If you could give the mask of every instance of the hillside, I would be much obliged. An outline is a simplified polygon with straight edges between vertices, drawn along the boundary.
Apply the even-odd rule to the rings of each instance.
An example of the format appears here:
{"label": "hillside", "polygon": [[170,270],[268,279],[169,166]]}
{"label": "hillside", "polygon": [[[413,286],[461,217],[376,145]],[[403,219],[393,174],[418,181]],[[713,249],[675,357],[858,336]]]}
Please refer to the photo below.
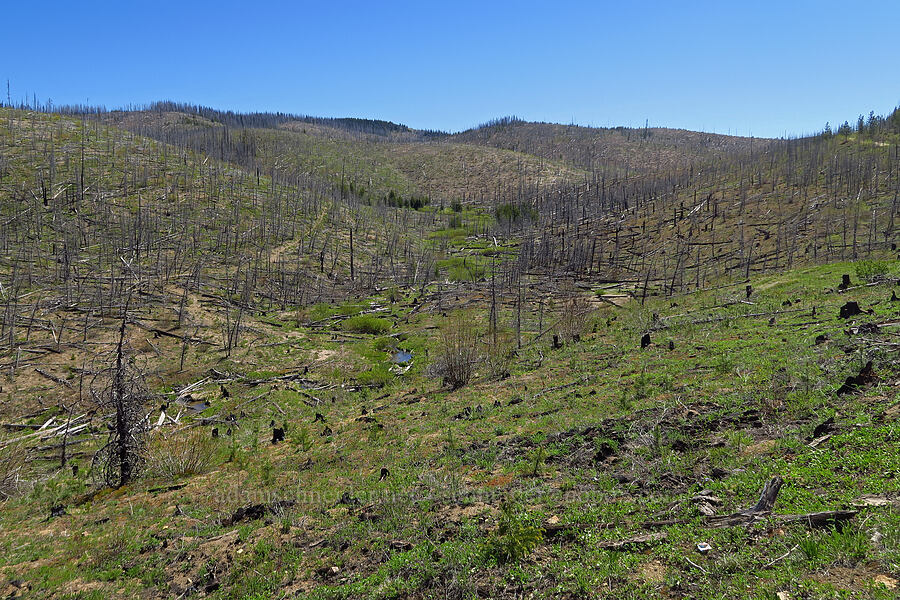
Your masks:
{"label": "hillside", "polygon": [[16,598],[659,598],[895,598],[900,580],[900,457],[897,344],[900,284],[894,226],[900,178],[900,111],[858,130],[795,140],[762,141],[671,130],[604,130],[506,121],[453,136],[380,121],[228,113],[180,105],[161,105],[152,110],[71,114],[0,108],[0,595]]}
{"label": "hillside", "polygon": [[106,121],[156,139],[216,154],[220,158],[270,173],[274,171],[288,178],[299,176],[312,177],[346,185],[349,191],[372,203],[383,201],[391,192],[402,197],[426,197],[435,204],[449,206],[454,199],[469,204],[487,204],[497,197],[512,197],[523,187],[541,188],[585,179],[585,173],[556,161],[545,161],[523,153],[488,147],[448,142],[446,136],[414,131],[399,125],[373,134],[353,122],[349,125],[339,120],[274,119],[266,128],[255,126],[231,129],[235,122],[212,112],[207,118],[201,114],[151,110],[136,112],[113,112],[101,117]]}
{"label": "hillside", "polygon": [[523,152],[549,160],[556,160],[591,172],[600,171],[613,175],[636,174],[667,171],[677,167],[688,167],[692,164],[699,166],[716,156],[764,150],[772,140],[750,138],[663,128],[597,128],[521,121],[513,117],[497,120],[452,136],[455,141]]}

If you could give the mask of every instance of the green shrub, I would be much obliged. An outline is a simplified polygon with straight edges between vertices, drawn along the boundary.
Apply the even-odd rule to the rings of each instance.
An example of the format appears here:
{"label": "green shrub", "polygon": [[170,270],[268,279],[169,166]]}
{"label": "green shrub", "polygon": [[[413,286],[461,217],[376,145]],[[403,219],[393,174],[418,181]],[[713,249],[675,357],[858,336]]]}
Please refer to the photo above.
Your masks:
{"label": "green shrub", "polygon": [[855,271],[858,278],[863,281],[870,282],[885,278],[889,272],[889,263],[885,261],[869,260],[863,260],[855,263]]}
{"label": "green shrub", "polygon": [[391,322],[386,319],[379,318],[371,315],[357,315],[344,320],[342,328],[345,331],[367,334],[374,334],[376,335],[385,333],[391,329]]}

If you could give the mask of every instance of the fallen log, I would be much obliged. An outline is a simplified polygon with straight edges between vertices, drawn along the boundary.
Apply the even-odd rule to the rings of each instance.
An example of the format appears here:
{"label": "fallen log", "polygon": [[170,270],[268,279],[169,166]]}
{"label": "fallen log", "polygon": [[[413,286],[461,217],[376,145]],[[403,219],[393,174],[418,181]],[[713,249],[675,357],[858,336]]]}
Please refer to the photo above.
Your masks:
{"label": "fallen log", "polygon": [[665,540],[669,535],[665,532],[652,532],[654,533],[642,534],[619,540],[613,540],[602,542],[598,545],[600,548],[608,550],[625,551],[644,546]]}

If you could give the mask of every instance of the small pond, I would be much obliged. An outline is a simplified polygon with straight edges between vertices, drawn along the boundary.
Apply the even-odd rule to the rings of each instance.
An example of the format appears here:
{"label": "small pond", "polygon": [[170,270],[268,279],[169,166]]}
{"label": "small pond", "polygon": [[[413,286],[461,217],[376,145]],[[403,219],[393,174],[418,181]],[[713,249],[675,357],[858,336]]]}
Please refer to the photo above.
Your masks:
{"label": "small pond", "polygon": [[396,364],[405,364],[411,362],[413,356],[410,351],[403,350],[399,350],[391,355],[391,361]]}

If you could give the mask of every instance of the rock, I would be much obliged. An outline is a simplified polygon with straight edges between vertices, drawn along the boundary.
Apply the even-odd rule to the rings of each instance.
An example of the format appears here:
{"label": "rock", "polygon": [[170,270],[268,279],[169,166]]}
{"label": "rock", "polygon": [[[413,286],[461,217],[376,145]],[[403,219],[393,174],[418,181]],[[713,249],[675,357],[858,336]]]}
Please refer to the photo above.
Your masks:
{"label": "rock", "polygon": [[318,574],[323,577],[333,577],[338,575],[341,571],[339,567],[335,566],[329,567],[323,567],[317,570]]}

